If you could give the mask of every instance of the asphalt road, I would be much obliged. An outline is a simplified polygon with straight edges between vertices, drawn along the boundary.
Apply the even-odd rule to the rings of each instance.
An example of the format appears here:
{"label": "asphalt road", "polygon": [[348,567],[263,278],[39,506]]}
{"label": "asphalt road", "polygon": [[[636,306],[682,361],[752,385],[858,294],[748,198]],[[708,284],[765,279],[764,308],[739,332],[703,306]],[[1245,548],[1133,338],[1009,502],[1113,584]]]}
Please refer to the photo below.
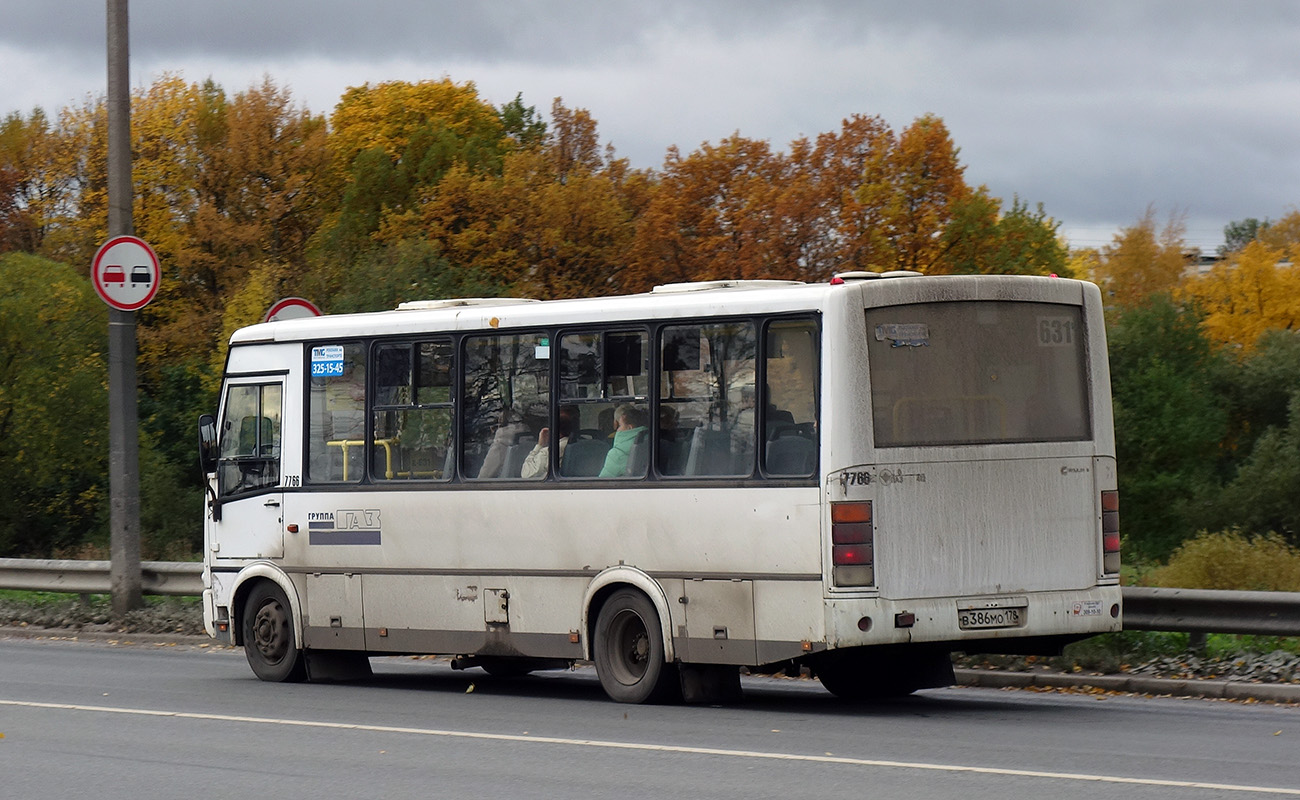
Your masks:
{"label": "asphalt road", "polygon": [[925,691],[905,700],[848,708],[813,681],[745,678],[745,702],[732,706],[623,706],[606,700],[590,668],[504,681],[428,659],[375,659],[376,678],[363,683],[278,685],[257,682],[238,651],[190,646],[122,645],[10,639],[0,641],[0,796],[9,800],[56,798],[405,798],[465,797],[530,798],[964,798],[1191,798],[1300,796],[1300,707],[1189,699],[960,688]]}

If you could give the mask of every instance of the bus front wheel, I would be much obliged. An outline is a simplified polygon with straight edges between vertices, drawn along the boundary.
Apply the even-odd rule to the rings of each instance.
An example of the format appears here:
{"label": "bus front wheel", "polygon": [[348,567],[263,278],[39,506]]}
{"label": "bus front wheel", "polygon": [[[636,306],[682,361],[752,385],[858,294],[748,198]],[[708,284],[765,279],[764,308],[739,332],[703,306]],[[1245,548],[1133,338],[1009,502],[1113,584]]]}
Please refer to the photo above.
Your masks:
{"label": "bus front wheel", "polygon": [[246,657],[253,671],[261,680],[273,682],[293,682],[305,680],[306,675],[305,662],[295,640],[291,616],[291,608],[283,590],[271,581],[261,581],[253,588],[244,607],[242,638]]}
{"label": "bus front wheel", "polygon": [[675,668],[666,662],[664,645],[658,614],[648,598],[637,590],[621,589],[610,596],[598,613],[593,642],[593,654],[598,677],[607,695],[616,702],[639,703],[670,700],[677,683]]}

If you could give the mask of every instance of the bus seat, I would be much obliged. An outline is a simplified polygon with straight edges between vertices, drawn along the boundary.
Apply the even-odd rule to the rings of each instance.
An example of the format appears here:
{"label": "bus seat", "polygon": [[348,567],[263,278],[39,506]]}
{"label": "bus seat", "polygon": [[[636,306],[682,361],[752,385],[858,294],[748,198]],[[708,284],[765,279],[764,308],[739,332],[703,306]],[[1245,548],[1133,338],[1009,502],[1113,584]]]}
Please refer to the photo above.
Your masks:
{"label": "bus seat", "polygon": [[658,467],[661,474],[670,475],[679,475],[683,474],[691,442],[691,432],[682,430],[661,430],[659,434],[659,444]]}
{"label": "bus seat", "polygon": [[444,456],[443,471],[442,478],[446,480],[452,479],[455,473],[456,455],[455,448],[449,440]]}
{"label": "bus seat", "polygon": [[649,437],[648,430],[641,430],[630,446],[628,460],[624,475],[630,477],[644,477],[647,473],[649,457]]}
{"label": "bus seat", "polygon": [[787,435],[768,442],[766,454],[766,472],[775,475],[807,476],[812,473],[816,465],[816,445],[814,441],[799,435]]}
{"label": "bus seat", "polygon": [[507,447],[506,453],[500,477],[507,478],[520,478],[523,462],[537,443],[537,434],[522,434],[516,438],[515,442]]}
{"label": "bus seat", "polygon": [[260,443],[268,447],[272,445],[272,422],[270,418],[265,416],[246,416],[241,419],[238,443],[238,455],[260,455],[267,454],[258,450],[259,438],[257,429],[260,421],[261,432]]}
{"label": "bus seat", "polygon": [[685,470],[686,475],[723,475],[734,474],[730,435],[726,432],[710,430],[702,426],[696,428],[692,437]]}
{"label": "bus seat", "polygon": [[608,441],[603,439],[579,439],[571,442],[566,446],[560,468],[560,474],[564,477],[594,477],[600,473],[610,446]]}
{"label": "bus seat", "polygon": [[768,420],[766,428],[766,437],[769,442],[785,436],[789,435],[796,430],[793,422],[777,421]]}

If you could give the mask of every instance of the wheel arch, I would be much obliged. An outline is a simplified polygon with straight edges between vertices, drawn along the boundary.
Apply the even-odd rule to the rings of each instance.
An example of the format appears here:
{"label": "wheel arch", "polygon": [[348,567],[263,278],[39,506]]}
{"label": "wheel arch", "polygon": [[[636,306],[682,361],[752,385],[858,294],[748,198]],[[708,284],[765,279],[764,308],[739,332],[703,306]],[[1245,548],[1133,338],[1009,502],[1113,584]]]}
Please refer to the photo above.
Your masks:
{"label": "wheel arch", "polygon": [[587,588],[583,601],[582,625],[583,635],[583,657],[590,660],[593,656],[592,643],[596,621],[605,602],[615,591],[624,588],[632,588],[638,590],[648,598],[658,613],[666,662],[670,663],[676,660],[673,640],[668,599],[661,585],[647,573],[634,567],[621,565],[605,569],[595,576]]}
{"label": "wheel arch", "polygon": [[282,570],[272,564],[260,562],[251,565],[241,570],[236,579],[231,595],[231,615],[232,645],[243,646],[243,618],[246,601],[255,586],[262,581],[268,581],[279,586],[290,604],[290,614],[295,640],[300,648],[303,647],[302,606],[296,586]]}

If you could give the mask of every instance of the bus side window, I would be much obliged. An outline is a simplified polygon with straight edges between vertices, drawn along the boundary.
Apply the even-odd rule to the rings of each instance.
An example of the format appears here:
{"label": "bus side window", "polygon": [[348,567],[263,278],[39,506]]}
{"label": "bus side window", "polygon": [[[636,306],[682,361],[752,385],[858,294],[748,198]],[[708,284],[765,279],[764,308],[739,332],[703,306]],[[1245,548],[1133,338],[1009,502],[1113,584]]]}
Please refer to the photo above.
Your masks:
{"label": "bus side window", "polygon": [[747,476],[754,473],[757,430],[755,385],[757,340],[753,324],[745,320],[719,323],[666,327],[661,336],[660,429],[657,445],[659,470],[664,475],[703,476]]}
{"label": "bus side window", "polygon": [[476,479],[520,479],[523,460],[537,441],[541,428],[547,425],[549,397],[549,339],[543,332],[470,337],[465,340],[462,433],[461,471],[465,477]]}
{"label": "bus side window", "polygon": [[366,427],[365,416],[365,350],[359,342],[310,347],[309,431],[307,480],[312,483],[333,482],[358,482],[363,478]]}
{"label": "bus side window", "polygon": [[567,413],[577,424],[567,424],[568,436],[551,446],[563,448],[557,453],[562,477],[587,478],[645,478],[649,460],[647,409],[649,338],[645,331],[594,331],[566,334],[559,339],[560,408],[556,423],[564,423],[562,416]]}
{"label": "bus side window", "polygon": [[812,320],[781,320],[768,324],[764,340],[765,394],[764,401],[764,470],[767,475],[799,477],[812,475],[816,469],[818,452],[817,437],[817,412],[819,357],[817,324]]}
{"label": "bus side window", "polygon": [[375,401],[373,418],[371,475],[376,480],[411,479],[451,479],[451,471],[446,466],[452,439],[452,403],[453,347],[449,339],[411,344],[384,344],[375,349]]}

